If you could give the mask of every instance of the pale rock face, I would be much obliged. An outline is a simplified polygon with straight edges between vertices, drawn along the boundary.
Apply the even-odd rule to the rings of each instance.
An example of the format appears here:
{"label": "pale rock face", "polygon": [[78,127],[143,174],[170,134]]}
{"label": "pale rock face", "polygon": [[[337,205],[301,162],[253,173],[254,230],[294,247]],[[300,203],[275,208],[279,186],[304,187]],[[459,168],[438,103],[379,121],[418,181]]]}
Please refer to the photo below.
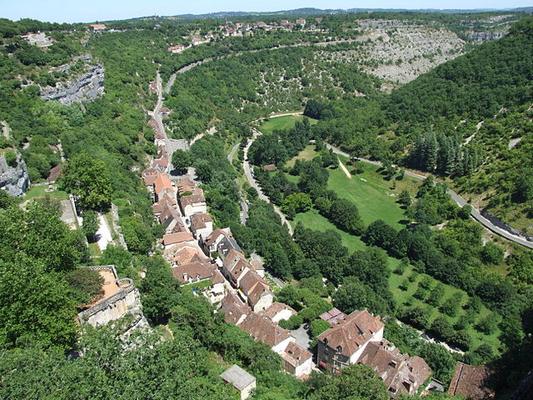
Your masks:
{"label": "pale rock face", "polygon": [[64,84],[59,84],[55,87],[46,87],[41,89],[41,98],[44,100],[56,100],[66,105],[77,103],[92,101],[104,94],[104,68],[100,63],[90,68],[88,72],[84,74],[75,80]]}
{"label": "pale rock face", "polygon": [[17,159],[17,165],[14,167],[10,167],[3,156],[0,156],[0,189],[4,190],[12,196],[21,196],[27,191],[30,185],[30,180],[24,160],[18,154]]}

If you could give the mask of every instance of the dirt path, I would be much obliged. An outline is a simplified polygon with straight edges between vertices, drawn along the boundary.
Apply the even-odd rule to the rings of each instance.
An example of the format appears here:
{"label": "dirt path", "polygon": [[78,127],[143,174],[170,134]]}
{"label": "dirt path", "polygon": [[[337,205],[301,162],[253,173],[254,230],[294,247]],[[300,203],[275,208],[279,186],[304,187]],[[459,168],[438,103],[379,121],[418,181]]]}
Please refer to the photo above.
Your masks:
{"label": "dirt path", "polygon": [[352,179],[352,175],[351,174],[346,167],[339,158],[339,165],[340,167],[346,175],[348,179]]}

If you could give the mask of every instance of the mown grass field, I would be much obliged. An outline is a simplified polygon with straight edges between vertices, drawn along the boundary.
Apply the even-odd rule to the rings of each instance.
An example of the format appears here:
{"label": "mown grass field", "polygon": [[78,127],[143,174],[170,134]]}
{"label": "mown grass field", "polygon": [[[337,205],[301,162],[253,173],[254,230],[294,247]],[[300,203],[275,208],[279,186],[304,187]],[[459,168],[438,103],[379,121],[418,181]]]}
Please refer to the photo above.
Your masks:
{"label": "mown grass field", "polygon": [[399,230],[402,226],[401,221],[405,219],[404,210],[400,207],[396,201],[399,194],[403,189],[416,192],[417,182],[408,177],[404,177],[402,181],[393,182],[385,180],[382,175],[378,172],[378,167],[367,163],[359,162],[358,168],[363,171],[357,175],[353,172],[351,179],[347,177],[340,167],[330,171],[330,177],[328,183],[328,188],[336,192],[341,197],[348,199],[357,205],[363,222],[367,225],[376,220],[380,219]]}
{"label": "mown grass field", "polygon": [[290,168],[292,168],[296,162],[297,160],[306,161],[313,159],[318,153],[315,150],[315,146],[313,145],[308,145],[294,157],[288,161],[287,160],[286,166]]}
{"label": "mown grass field", "polygon": [[24,196],[24,200],[29,200],[47,197],[48,196],[53,199],[58,200],[64,200],[68,199],[68,194],[62,191],[56,190],[49,192],[47,190],[49,185],[40,185],[36,186],[32,186]]}
{"label": "mown grass field", "polygon": [[[272,117],[261,124],[259,130],[263,133],[271,133],[275,130],[286,130],[290,129],[294,127],[297,121],[302,121],[305,117],[302,115],[290,115],[288,116]],[[311,118],[308,118],[311,124],[316,124],[318,121]]]}

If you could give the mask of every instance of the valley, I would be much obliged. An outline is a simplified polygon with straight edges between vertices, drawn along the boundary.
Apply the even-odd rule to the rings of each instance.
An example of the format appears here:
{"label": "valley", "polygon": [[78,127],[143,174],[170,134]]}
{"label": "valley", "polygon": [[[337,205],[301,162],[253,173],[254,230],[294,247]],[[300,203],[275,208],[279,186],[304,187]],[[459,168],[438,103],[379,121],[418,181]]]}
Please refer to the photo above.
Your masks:
{"label": "valley", "polygon": [[[410,398],[479,400],[460,389],[465,368],[492,380],[471,382],[472,390],[513,399],[529,384],[533,271],[531,231],[531,123],[532,19],[521,11],[477,13],[400,12],[255,15],[218,18],[154,17],[90,24],[53,24],[31,20],[0,20],[0,120],[4,129],[0,142],[0,365],[2,398],[165,398],[329,400],[354,396],[362,400]],[[233,374],[247,381],[246,389]]]}

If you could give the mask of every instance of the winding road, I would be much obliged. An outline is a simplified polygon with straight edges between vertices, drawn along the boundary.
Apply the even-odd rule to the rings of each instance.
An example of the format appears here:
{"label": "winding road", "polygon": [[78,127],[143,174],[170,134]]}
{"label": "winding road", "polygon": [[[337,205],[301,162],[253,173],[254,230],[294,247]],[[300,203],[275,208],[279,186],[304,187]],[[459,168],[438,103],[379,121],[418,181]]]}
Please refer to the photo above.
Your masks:
{"label": "winding road", "polygon": [[[522,236],[513,234],[495,225],[481,214],[479,210],[472,206],[471,207],[471,217],[483,226],[494,233],[504,238],[533,250],[533,242]],[[469,204],[465,199],[453,190],[448,188],[447,192],[450,197],[458,206],[462,207]],[[419,180],[424,180],[428,177],[419,173],[409,170],[405,170],[406,175]],[[349,154],[330,144],[326,144],[327,148],[331,149],[335,154],[350,158]],[[357,160],[381,167],[382,163],[381,162],[357,157]]]}
{"label": "winding road", "polygon": [[[211,57],[191,63],[182,67],[172,74],[164,88],[164,93],[169,93],[175,81],[177,74],[182,74],[191,70],[200,65],[213,61],[241,55],[245,53],[251,53],[288,48],[311,46],[315,46],[322,47],[336,44],[357,42],[360,39],[345,40],[325,42],[305,42],[260,49],[236,52],[218,57]],[[244,150],[243,168],[248,183],[257,190],[259,197],[263,200],[273,205],[275,212],[280,216],[282,223],[286,224],[291,235],[293,234],[293,229],[283,212],[275,205],[271,203],[268,197],[262,191],[255,179],[253,175],[251,167],[248,161],[248,151],[255,139],[262,134],[257,129],[253,129],[253,136],[248,141]],[[522,236],[511,233],[497,226],[482,215],[479,210],[472,206],[471,217],[489,230],[502,237],[520,245],[533,249],[533,242]],[[163,90],[160,75],[158,71],[156,80],[158,92],[158,100],[155,108],[152,114],[162,134],[166,137],[165,131],[160,110],[162,106],[163,96]],[[461,207],[469,203],[454,190],[448,189],[448,193],[453,201]],[[409,170],[405,170],[405,174],[419,180],[427,179],[425,175]],[[350,158],[349,154],[334,146],[327,144],[325,145],[336,154]],[[382,166],[381,162],[358,157],[357,159],[363,162],[378,166]],[[301,115],[303,112],[290,112],[271,115],[270,118],[292,115]]]}
{"label": "winding road", "polygon": [[257,192],[260,199],[272,205],[276,214],[280,217],[282,224],[286,225],[291,236],[293,235],[293,229],[289,221],[279,207],[271,202],[268,196],[265,195],[256,180],[253,174],[252,168],[248,160],[248,152],[250,148],[253,143],[262,133],[256,129],[252,128],[253,135],[248,141],[246,145],[243,150],[244,154],[243,162],[242,164],[245,176],[250,186],[254,188]]}

